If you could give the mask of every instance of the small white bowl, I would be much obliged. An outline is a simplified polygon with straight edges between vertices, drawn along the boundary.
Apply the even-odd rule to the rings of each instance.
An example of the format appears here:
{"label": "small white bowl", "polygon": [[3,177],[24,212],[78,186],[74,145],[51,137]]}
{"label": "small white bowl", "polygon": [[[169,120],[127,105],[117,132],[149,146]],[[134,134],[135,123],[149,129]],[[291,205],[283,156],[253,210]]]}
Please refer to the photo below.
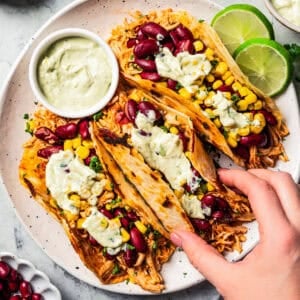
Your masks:
{"label": "small white bowl", "polygon": [[[101,110],[113,97],[118,85],[119,79],[119,68],[117,60],[112,50],[105,41],[96,34],[88,30],[77,28],[67,28],[53,32],[40,42],[33,52],[29,66],[29,78],[31,87],[38,101],[49,110],[57,115],[69,118],[80,118],[89,116]],[[59,40],[68,37],[82,37],[93,41],[99,45],[104,51],[107,57],[108,62],[111,68],[112,77],[111,79],[111,83],[105,95],[101,98],[94,105],[78,110],[72,110],[72,106],[68,110],[60,108],[50,103],[49,102],[41,90],[37,76],[37,70],[40,60],[49,47]]]}
{"label": "small white bowl", "polygon": [[26,260],[18,258],[18,257],[11,253],[5,252],[0,252],[0,261],[4,261],[21,274],[23,278],[31,284],[34,292],[40,293],[43,297],[44,300],[60,300],[62,299],[61,295],[59,291],[50,281],[47,275],[40,271],[35,268],[33,264]]}
{"label": "small white bowl", "polygon": [[285,18],[281,15],[278,12],[275,8],[272,2],[272,0],[264,0],[265,4],[265,5],[273,16],[281,23],[288,28],[300,33],[300,26],[298,26],[292,23]]}

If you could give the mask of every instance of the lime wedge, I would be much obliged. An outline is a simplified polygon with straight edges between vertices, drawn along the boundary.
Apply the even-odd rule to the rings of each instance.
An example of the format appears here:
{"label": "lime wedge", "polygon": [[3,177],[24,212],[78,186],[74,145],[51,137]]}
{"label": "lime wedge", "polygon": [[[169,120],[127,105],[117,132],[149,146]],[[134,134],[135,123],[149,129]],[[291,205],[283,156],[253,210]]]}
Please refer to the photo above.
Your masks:
{"label": "lime wedge", "polygon": [[237,63],[246,76],[247,76],[252,84],[269,96],[274,96],[286,89],[291,80],[293,69],[292,60],[288,51],[280,44],[275,41],[263,38],[258,38],[254,39],[250,39],[237,48],[233,55]]}
{"label": "lime wedge", "polygon": [[235,4],[227,7],[216,14],[211,23],[212,27],[216,30],[222,41],[225,45],[231,54],[235,51],[235,49],[248,39],[261,37],[265,38],[274,39],[274,33],[273,28],[271,24],[261,11],[255,7],[251,5],[245,4]]}

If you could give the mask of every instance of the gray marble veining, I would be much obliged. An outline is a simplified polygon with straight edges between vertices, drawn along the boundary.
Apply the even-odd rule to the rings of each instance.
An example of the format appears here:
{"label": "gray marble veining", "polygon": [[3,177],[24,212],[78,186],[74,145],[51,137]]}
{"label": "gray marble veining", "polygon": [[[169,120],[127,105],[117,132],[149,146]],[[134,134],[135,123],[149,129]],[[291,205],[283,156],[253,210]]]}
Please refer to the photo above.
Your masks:
{"label": "gray marble veining", "polygon": [[[33,240],[29,233],[23,227],[16,214],[2,183],[0,183],[0,218],[1,222],[0,231],[0,251],[7,251],[15,253],[19,256],[29,260],[39,269],[43,271],[49,276],[51,280],[60,290],[64,300],[70,300],[81,299],[85,300],[132,299],[141,299],[141,296],[126,296],[100,290],[76,279],[54,263]],[[0,0],[0,87],[4,84],[6,76],[8,75],[12,66],[26,44],[43,24],[60,9],[71,2],[71,0]],[[216,291],[207,281],[197,286],[174,294],[147,297],[147,299],[159,299],[163,300],[172,299],[208,299],[210,300],[219,299],[219,295]],[[295,33],[285,28],[272,19],[278,41],[285,43],[300,42],[300,34]],[[263,5],[263,1],[256,0],[250,1],[233,1],[219,0],[218,2],[224,6],[232,3],[241,2],[253,3],[266,12],[266,8]],[[297,90],[300,91],[299,85]]]}

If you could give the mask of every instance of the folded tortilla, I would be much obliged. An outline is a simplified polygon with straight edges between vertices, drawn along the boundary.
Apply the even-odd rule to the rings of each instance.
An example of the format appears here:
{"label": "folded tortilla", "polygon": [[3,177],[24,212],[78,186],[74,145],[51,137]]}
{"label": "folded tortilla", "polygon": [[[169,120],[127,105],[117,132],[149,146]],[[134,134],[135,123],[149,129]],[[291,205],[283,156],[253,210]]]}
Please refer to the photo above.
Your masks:
{"label": "folded tortilla", "polygon": [[[191,118],[197,131],[210,143],[229,157],[238,165],[249,168],[273,167],[278,159],[288,161],[282,142],[289,132],[282,115],[273,100],[251,84],[248,79],[241,71],[212,27],[205,22],[197,20],[186,12],[182,11],[175,12],[171,9],[165,10],[151,12],[145,15],[140,12],[135,12],[130,20],[125,20],[124,24],[116,27],[112,32],[109,43],[118,58],[124,78],[132,85],[160,95],[159,100],[163,103],[179,111],[183,112]],[[191,31],[194,40],[203,44],[203,49],[196,53],[204,54],[210,62],[212,67],[209,73],[199,76],[193,83],[194,87],[204,88],[199,101],[196,95],[201,90],[185,92],[180,91],[180,86],[173,89],[169,88],[166,83],[169,77],[162,76],[159,80],[155,74],[156,79],[144,79],[140,76],[144,70],[134,62],[134,46],[141,38],[137,36],[142,26],[148,22],[154,22],[160,25],[169,32],[180,24]],[[216,113],[218,106],[212,106],[209,97],[211,91],[218,93],[229,100],[228,104],[237,101],[232,107],[241,114],[248,113],[253,115],[247,117],[248,125],[243,127],[222,122]],[[272,117],[271,122],[265,120],[253,122],[253,116],[263,110]],[[253,134],[261,134],[262,143],[258,142],[247,144],[241,142],[246,137]],[[207,78],[212,75],[222,82],[223,86],[213,89]],[[216,75],[217,65],[225,62],[228,69],[227,73],[220,76]],[[247,107],[242,108],[242,101],[239,105],[238,101],[245,100],[249,92],[253,94],[258,104],[252,99]],[[160,54],[163,48],[163,42],[159,42],[160,35],[157,40],[160,45]],[[233,76],[233,80],[226,85],[226,78]],[[145,59],[155,60],[151,55]],[[245,90],[240,92],[241,87]]]}
{"label": "folded tortilla", "polygon": [[[115,161],[124,174],[126,178],[136,189],[147,204],[155,213],[167,231],[171,232],[177,229],[183,229],[191,231],[195,230],[216,247],[220,252],[236,250],[242,251],[238,236],[246,233],[246,228],[241,226],[241,222],[250,221],[254,219],[247,199],[224,186],[218,180],[214,164],[212,160],[205,150],[198,136],[189,117],[163,104],[150,94],[138,89],[127,89],[121,88],[113,100],[102,112],[101,118],[94,123],[92,128],[94,140],[100,148],[104,148],[109,154],[111,159]],[[226,200],[230,214],[224,214],[224,218],[216,219],[209,213],[205,214],[201,208],[201,199],[208,195]],[[134,106],[141,107],[149,102],[153,108],[145,112],[137,111],[135,120],[129,119],[128,110],[129,101]],[[212,232],[201,232],[193,225],[201,219],[208,222],[212,227]],[[151,125],[151,119],[157,112],[162,117]],[[181,175],[191,171],[196,176],[186,177]],[[111,176],[115,179],[116,173],[112,169]],[[151,136],[159,135],[159,138],[151,140]],[[163,160],[160,165],[156,164],[155,160]],[[179,184],[174,182],[178,178],[182,179]],[[188,164],[181,168],[180,164]],[[140,139],[138,143],[134,141]]]}
{"label": "folded tortilla", "polygon": [[[79,214],[75,214],[60,207],[46,185],[46,167],[49,160],[38,156],[38,151],[49,146],[49,144],[33,135],[24,146],[24,150],[19,167],[19,177],[22,184],[28,189],[35,200],[60,223],[61,223],[74,249],[80,257],[82,261],[99,279],[103,284],[111,284],[128,280],[139,285],[144,289],[153,292],[161,292],[164,288],[164,282],[159,272],[163,264],[168,261],[175,248],[168,240],[169,234],[162,225],[160,221],[136,190],[126,179],[113,160],[109,160],[109,154],[97,145],[96,152],[101,164],[102,169],[98,176],[105,185],[97,198],[97,203],[93,205],[84,199],[80,200]],[[89,239],[90,233],[78,223],[86,219],[94,208],[110,207],[111,214],[118,208],[128,211],[134,211],[141,223],[148,229],[144,237],[148,249],[143,253],[137,251],[137,258],[134,266],[128,267],[124,260],[123,253],[129,247],[130,240],[121,245],[126,247],[111,257],[106,255],[106,248],[98,244],[91,243]],[[54,131],[57,126],[66,124],[71,121],[59,117],[40,107],[36,112],[31,122],[36,130],[42,126]],[[107,170],[108,168],[115,175],[112,180]]]}

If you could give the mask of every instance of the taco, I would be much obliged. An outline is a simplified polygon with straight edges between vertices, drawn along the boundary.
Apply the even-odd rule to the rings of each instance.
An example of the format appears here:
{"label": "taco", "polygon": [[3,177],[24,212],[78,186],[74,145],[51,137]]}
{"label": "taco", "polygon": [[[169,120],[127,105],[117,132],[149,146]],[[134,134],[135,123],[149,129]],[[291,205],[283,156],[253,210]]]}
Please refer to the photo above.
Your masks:
{"label": "taco", "polygon": [[123,75],[129,83],[160,95],[160,101],[188,115],[192,120],[196,129],[206,140],[232,159],[236,163],[246,168],[273,167],[278,159],[287,161],[288,159],[281,141],[289,132],[281,114],[273,100],[264,94],[250,83],[248,79],[241,71],[227,50],[214,30],[204,20],[197,20],[186,12],[182,11],[176,12],[168,9],[157,11],[144,15],[140,12],[134,13],[131,20],[125,20],[124,24],[116,27],[112,32],[109,43],[118,58]]}
{"label": "taco", "polygon": [[220,252],[237,250],[241,251],[241,241],[245,239],[246,227],[242,226],[241,222],[253,220],[253,216],[247,199],[223,186],[218,180],[213,162],[204,149],[202,144],[194,129],[189,117],[163,104],[144,91],[136,89],[122,90],[117,93],[114,99],[102,112],[101,118],[93,123],[92,130],[95,142],[107,151],[111,157],[118,165],[129,182],[134,186],[145,201],[153,210],[165,228],[169,233],[179,228],[197,232],[207,241],[216,247]]}
{"label": "taco", "polygon": [[128,183],[113,161],[108,161],[108,167],[114,174],[114,178],[110,177],[103,159],[107,158],[108,154],[95,149],[88,130],[89,126],[89,121],[85,119],[72,121],[58,117],[43,108],[39,108],[31,121],[31,128],[34,128],[32,137],[24,146],[24,151],[19,167],[20,182],[28,189],[33,197],[57,220],[61,223],[75,250],[85,265],[106,285],[128,280],[139,285],[144,289],[153,292],[161,292],[164,288],[164,282],[159,272],[163,263],[167,262],[175,248],[168,240],[169,233],[164,229],[159,220],[132,185]]}

